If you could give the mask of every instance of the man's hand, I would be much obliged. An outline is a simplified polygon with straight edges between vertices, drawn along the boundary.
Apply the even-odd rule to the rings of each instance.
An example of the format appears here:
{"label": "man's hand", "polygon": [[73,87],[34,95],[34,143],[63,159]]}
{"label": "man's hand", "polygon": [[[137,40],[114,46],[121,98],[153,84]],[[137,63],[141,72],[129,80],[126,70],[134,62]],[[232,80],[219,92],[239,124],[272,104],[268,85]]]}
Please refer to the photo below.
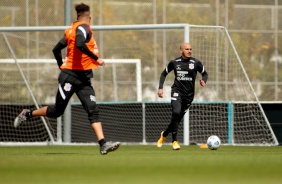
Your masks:
{"label": "man's hand", "polygon": [[161,98],[163,98],[163,89],[159,89],[158,92],[158,96]]}
{"label": "man's hand", "polygon": [[200,85],[204,87],[206,85],[205,81],[201,79],[200,81]]}
{"label": "man's hand", "polygon": [[105,64],[104,60],[99,58],[97,61],[97,63],[101,66],[105,66]]}

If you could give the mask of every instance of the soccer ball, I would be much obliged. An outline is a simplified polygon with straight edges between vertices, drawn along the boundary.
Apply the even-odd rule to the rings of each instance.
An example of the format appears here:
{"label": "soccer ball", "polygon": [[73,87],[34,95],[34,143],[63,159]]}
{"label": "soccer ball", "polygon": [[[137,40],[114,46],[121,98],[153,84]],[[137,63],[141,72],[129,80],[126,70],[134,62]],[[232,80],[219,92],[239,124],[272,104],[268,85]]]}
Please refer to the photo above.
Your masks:
{"label": "soccer ball", "polygon": [[218,136],[214,135],[210,136],[207,140],[207,145],[209,149],[213,150],[217,150],[219,147],[221,143],[221,142]]}

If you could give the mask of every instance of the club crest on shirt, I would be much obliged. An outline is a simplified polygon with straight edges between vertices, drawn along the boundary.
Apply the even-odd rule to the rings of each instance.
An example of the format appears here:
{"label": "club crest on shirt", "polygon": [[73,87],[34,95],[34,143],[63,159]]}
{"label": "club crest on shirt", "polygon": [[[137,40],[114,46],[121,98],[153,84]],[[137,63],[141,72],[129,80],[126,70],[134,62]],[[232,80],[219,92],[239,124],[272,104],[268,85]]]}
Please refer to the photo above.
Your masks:
{"label": "club crest on shirt", "polygon": [[192,63],[189,64],[189,69],[194,69],[194,64]]}
{"label": "club crest on shirt", "polygon": [[72,86],[70,83],[65,83],[64,88],[65,91],[70,91]]}

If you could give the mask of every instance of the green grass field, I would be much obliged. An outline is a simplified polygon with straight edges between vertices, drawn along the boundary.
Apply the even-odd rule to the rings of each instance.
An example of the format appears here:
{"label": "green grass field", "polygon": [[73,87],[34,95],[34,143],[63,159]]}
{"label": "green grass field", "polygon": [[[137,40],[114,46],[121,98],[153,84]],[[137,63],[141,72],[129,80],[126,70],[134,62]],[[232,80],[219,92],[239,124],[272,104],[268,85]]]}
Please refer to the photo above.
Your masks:
{"label": "green grass field", "polygon": [[107,155],[99,155],[99,146],[20,146],[12,147],[0,146],[0,183],[3,184],[13,183],[17,184],[46,183],[66,184],[79,183],[129,183],[133,184],[138,183],[146,184],[185,183],[221,183],[230,184],[234,183],[275,184],[282,183],[282,146],[270,147],[245,147],[221,146],[218,150],[214,151],[207,149],[202,149],[197,146],[182,146],[180,151],[173,151],[170,146],[166,145],[161,148],[154,146],[142,146],[122,145],[118,150]]}

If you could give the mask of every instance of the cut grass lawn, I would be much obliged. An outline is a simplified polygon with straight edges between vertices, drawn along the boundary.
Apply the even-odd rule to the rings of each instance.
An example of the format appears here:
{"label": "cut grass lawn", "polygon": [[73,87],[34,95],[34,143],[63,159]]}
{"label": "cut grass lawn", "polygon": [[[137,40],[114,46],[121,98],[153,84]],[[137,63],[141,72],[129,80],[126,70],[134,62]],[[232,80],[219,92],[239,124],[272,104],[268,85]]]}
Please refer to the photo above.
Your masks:
{"label": "cut grass lawn", "polygon": [[214,151],[207,149],[202,149],[197,146],[182,146],[180,151],[173,151],[171,146],[166,145],[161,148],[157,148],[156,146],[142,145],[135,146],[131,145],[122,145],[118,150],[107,155],[100,155],[98,146],[0,146],[0,184],[16,183],[24,184],[29,183],[46,184],[54,183],[58,184],[87,183],[135,183],[149,184],[182,183],[221,183],[230,184],[234,183],[275,184],[282,183],[282,146],[266,147],[257,147],[221,146],[218,150]]}

